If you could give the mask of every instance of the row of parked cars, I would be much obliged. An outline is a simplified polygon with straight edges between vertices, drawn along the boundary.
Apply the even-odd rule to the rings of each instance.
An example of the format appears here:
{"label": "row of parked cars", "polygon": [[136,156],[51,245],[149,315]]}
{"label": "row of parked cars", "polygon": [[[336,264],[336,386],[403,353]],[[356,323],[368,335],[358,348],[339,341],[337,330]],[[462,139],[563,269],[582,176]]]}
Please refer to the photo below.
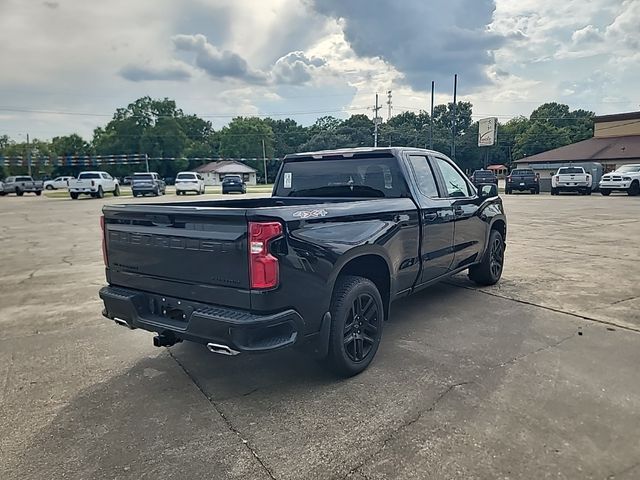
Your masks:
{"label": "row of parked cars", "polygon": [[[591,195],[594,188],[592,175],[579,166],[560,167],[551,178],[551,195],[558,195],[563,192],[576,192],[582,195]],[[624,165],[613,172],[603,175],[597,186],[602,195],[607,196],[616,191],[625,192],[631,196],[640,195],[640,164]],[[505,180],[505,194],[511,194],[515,191],[524,192],[528,191],[533,194],[540,194],[540,177],[532,168],[519,168],[511,171]],[[498,184],[498,178],[494,173],[488,170],[475,170],[470,178],[475,187],[489,183]]]}
{"label": "row of parked cars", "polygon": [[[105,194],[110,193],[116,196],[120,196],[120,181],[104,171],[87,171],[79,174],[77,178],[70,176],[62,176],[43,182],[34,180],[29,176],[23,176],[7,177],[4,182],[0,182],[0,197],[12,193],[21,196],[25,193],[34,193],[40,196],[43,189],[50,190],[67,189],[72,200],[78,199],[80,195],[88,195],[95,198],[103,198]],[[132,193],[134,197],[149,195],[159,196],[166,193],[166,182],[155,172],[141,172],[129,177]],[[185,195],[190,192],[200,195],[205,193],[205,181],[201,174],[194,172],[179,172],[175,179],[175,189],[177,195]],[[246,185],[241,176],[229,175],[224,178],[222,184],[222,194],[235,193],[246,193]]]}

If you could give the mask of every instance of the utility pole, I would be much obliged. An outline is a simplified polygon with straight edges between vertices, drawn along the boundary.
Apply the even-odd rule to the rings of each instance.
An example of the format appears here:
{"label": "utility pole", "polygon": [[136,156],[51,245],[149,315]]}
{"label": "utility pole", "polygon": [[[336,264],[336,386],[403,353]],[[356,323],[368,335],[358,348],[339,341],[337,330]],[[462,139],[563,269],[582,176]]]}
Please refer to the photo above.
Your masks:
{"label": "utility pole", "polygon": [[148,154],[145,153],[145,160],[146,168],[146,172],[149,173],[149,167]]}
{"label": "utility pole", "polygon": [[431,81],[431,98],[430,121],[429,144],[429,149],[433,150],[433,126],[434,104],[435,81]]}
{"label": "utility pole", "polygon": [[27,150],[26,154],[27,158],[28,174],[30,176],[32,176],[31,160],[31,153],[29,135],[27,132],[26,137]]}
{"label": "utility pole", "polygon": [[387,92],[388,101],[387,99],[388,113],[388,117],[387,122],[392,116],[392,92],[393,91],[389,90]]}
{"label": "utility pole", "polygon": [[378,105],[378,94],[377,92],[375,96],[374,117],[374,147],[378,147],[378,127],[379,121],[378,112],[382,107]]}
{"label": "utility pole", "polygon": [[453,113],[452,122],[452,133],[451,154],[451,158],[455,161],[456,152],[455,149],[456,124],[457,106],[457,80],[458,76],[456,73],[454,76],[454,85],[453,102],[452,115]]}
{"label": "utility pole", "polygon": [[266,186],[267,182],[267,168],[266,155],[266,151],[265,142],[263,138],[262,141],[263,158],[264,178],[264,183]]}

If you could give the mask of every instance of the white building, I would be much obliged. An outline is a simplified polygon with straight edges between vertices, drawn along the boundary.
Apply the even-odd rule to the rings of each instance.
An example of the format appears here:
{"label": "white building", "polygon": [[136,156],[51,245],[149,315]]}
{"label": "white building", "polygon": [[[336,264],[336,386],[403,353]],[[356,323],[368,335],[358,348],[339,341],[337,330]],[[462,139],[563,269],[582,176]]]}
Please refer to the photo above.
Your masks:
{"label": "white building", "polygon": [[231,160],[220,160],[222,161],[212,162],[198,167],[193,170],[203,175],[205,181],[205,185],[212,186],[221,185],[223,178],[228,175],[236,175],[241,176],[247,185],[256,185],[257,181],[256,175],[257,171],[253,168],[239,162]]}

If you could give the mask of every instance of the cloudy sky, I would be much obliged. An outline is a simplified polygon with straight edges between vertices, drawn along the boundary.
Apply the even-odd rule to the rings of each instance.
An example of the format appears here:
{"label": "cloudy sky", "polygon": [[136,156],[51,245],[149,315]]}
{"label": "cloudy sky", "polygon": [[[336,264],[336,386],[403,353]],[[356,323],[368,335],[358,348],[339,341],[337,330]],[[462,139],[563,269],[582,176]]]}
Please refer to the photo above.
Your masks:
{"label": "cloudy sky", "polygon": [[106,2],[79,0],[0,0],[0,132],[21,141],[27,132],[40,139],[75,132],[89,138],[94,127],[106,123],[116,109],[144,95],[173,98],[185,112],[201,115],[219,128],[236,115],[290,116],[307,125],[322,115],[371,114],[376,90],[384,103],[388,89],[393,91],[393,113],[428,108],[431,79],[436,81],[437,103],[451,99],[453,73],[459,73],[459,99],[473,101],[475,117],[498,116],[502,121],[519,114],[527,115],[543,101],[558,101],[601,114],[640,109],[640,0],[287,0],[113,0]]}

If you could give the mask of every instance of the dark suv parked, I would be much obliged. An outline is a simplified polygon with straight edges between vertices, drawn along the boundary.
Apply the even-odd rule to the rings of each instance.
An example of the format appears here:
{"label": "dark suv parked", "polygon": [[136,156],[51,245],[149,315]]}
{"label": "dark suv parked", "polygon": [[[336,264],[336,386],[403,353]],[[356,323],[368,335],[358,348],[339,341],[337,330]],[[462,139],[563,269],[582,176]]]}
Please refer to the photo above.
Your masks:
{"label": "dark suv parked", "polygon": [[488,184],[493,184],[498,185],[498,179],[496,175],[492,171],[488,170],[477,170],[472,173],[471,180],[474,186],[478,187],[479,185]]}
{"label": "dark suv parked", "polygon": [[232,193],[233,192],[246,193],[246,185],[243,180],[239,175],[228,175],[223,178],[222,185],[222,194]]}
{"label": "dark suv parked", "polygon": [[146,194],[152,194],[156,196],[164,195],[166,191],[166,184],[164,180],[159,177],[158,173],[154,172],[149,172],[147,173],[134,173],[132,180],[132,193],[135,198],[139,195],[143,196]]}

